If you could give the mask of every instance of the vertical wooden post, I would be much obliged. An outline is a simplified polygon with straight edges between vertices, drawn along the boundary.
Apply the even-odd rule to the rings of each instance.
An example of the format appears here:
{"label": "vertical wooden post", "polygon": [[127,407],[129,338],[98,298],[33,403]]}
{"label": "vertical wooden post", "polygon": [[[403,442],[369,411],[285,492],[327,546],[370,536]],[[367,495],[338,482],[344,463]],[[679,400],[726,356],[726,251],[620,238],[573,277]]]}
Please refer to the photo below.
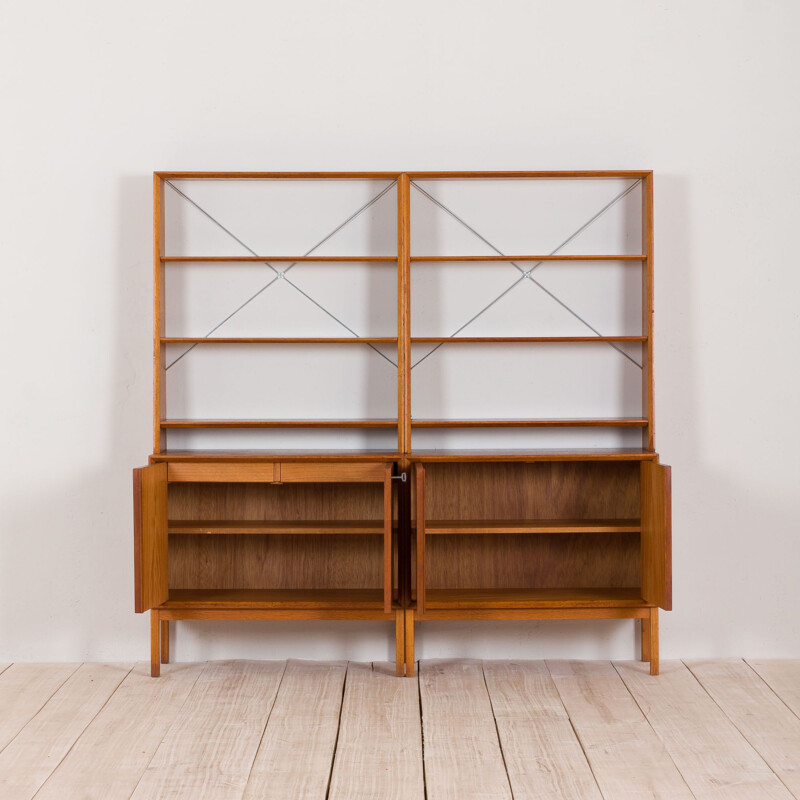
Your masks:
{"label": "vertical wooden post", "polygon": [[155,609],[151,609],[150,613],[151,629],[151,677],[160,677],[160,644],[159,640],[160,630],[159,610]]}
{"label": "vertical wooden post", "polygon": [[153,221],[154,267],[154,344],[153,355],[154,375],[153,454],[161,453],[166,447],[166,433],[161,427],[161,422],[166,415],[166,373],[162,346],[160,340],[164,333],[164,264],[162,260],[164,253],[164,182],[158,174],[154,174],[154,217]]}
{"label": "vertical wooden post", "polygon": [[415,615],[412,607],[405,609],[405,623],[404,627],[405,643],[405,673],[406,677],[413,677],[415,674],[415,653],[414,630],[414,619]]}
{"label": "vertical wooden post", "polygon": [[650,624],[649,611],[648,616],[640,619],[641,624],[640,628],[641,634],[641,662],[650,662]]}
{"label": "vertical wooden post", "polygon": [[169,620],[165,619],[160,620],[160,660],[162,664],[168,664],[170,661],[170,635]]}
{"label": "vertical wooden post", "polygon": [[655,450],[654,387],[653,358],[653,302],[654,292],[653,247],[654,243],[653,220],[653,176],[651,171],[642,180],[642,252],[645,257],[642,267],[642,335],[647,337],[642,352],[642,416],[649,422],[643,430],[642,448],[651,452]]}
{"label": "vertical wooden post", "polygon": [[649,649],[650,675],[659,675],[659,635],[658,608],[655,607],[650,610],[649,631]]}
{"label": "vertical wooden post", "polygon": [[396,675],[402,677],[405,673],[405,611],[399,607],[396,611]]}
{"label": "vertical wooden post", "polygon": [[409,454],[411,447],[410,371],[410,180],[408,175],[404,173],[397,178],[398,248],[398,298],[398,433],[398,453]]}

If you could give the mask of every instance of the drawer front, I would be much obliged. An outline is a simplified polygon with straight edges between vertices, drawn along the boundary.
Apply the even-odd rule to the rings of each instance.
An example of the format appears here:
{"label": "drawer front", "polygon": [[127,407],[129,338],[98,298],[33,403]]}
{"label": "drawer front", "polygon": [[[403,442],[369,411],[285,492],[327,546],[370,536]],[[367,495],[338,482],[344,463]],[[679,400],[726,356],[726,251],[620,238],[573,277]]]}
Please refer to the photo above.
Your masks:
{"label": "drawer front", "polygon": [[356,463],[324,462],[304,463],[288,462],[230,463],[196,462],[194,463],[170,463],[168,467],[168,481],[173,482],[238,482],[261,483],[320,482],[383,482],[388,463]]}

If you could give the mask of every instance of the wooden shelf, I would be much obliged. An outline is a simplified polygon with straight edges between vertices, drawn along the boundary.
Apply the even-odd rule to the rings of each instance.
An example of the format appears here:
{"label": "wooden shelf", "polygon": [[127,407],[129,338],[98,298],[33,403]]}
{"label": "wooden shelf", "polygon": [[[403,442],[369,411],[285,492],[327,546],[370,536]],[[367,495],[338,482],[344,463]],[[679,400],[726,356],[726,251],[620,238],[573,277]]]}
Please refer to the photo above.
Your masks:
{"label": "wooden shelf", "polygon": [[516,337],[472,337],[411,337],[410,344],[432,344],[457,343],[466,344],[493,343],[574,343],[597,342],[632,342],[639,343],[648,341],[646,336],[584,336]]}
{"label": "wooden shelf", "polygon": [[643,418],[588,419],[464,419],[460,420],[432,419],[411,420],[411,428],[497,428],[512,427],[517,428],[530,427],[646,427],[649,423]]}
{"label": "wooden shelf", "polygon": [[557,589],[471,589],[467,590],[437,589],[427,589],[425,597],[425,605],[427,609],[493,608],[503,609],[526,608],[588,608],[633,607],[650,605],[643,600],[640,588],[561,588]]}
{"label": "wooden shelf", "polygon": [[172,429],[234,428],[243,429],[270,428],[376,428],[386,429],[397,428],[397,420],[381,420],[377,419],[347,420],[320,419],[308,420],[248,420],[244,419],[214,420],[167,419],[160,422],[160,428]]}
{"label": "wooden shelf", "polygon": [[361,262],[396,263],[398,259],[394,256],[268,256],[162,256],[161,261],[165,263],[222,263],[226,262],[247,263],[287,262],[296,263],[357,263]]}
{"label": "wooden shelf", "polygon": [[396,344],[398,340],[394,337],[161,337],[160,344],[338,344]]}
{"label": "wooden shelf", "polygon": [[395,451],[360,449],[331,451],[321,450],[280,450],[276,449],[250,450],[195,450],[167,449],[162,452],[151,456],[151,462],[176,462],[180,463],[203,462],[226,463],[249,462],[272,462],[276,461],[287,462],[387,462],[395,461],[403,455]]}
{"label": "wooden shelf", "polygon": [[382,609],[384,604],[383,589],[350,589],[332,590],[328,589],[296,590],[241,589],[219,590],[182,590],[170,589],[165,608],[183,607],[200,608],[239,608],[262,609],[278,608],[297,609]]}
{"label": "wooden shelf", "polygon": [[412,256],[409,261],[424,263],[460,262],[505,262],[528,261],[635,261],[642,262],[648,260],[646,255],[628,254],[624,255],[519,255],[515,256],[499,255],[442,256]]}
{"label": "wooden shelf", "polygon": [[267,520],[225,520],[221,521],[199,520],[169,520],[168,525],[168,534],[340,534],[384,534],[384,528],[382,520],[328,521],[289,520],[285,521]]}
{"label": "wooden shelf", "polygon": [[597,519],[552,519],[548,520],[428,520],[425,524],[425,535],[448,534],[504,534],[569,533],[637,533],[641,531],[641,524],[639,520],[633,519],[603,520]]}
{"label": "wooden shelf", "polygon": [[410,452],[409,459],[413,462],[505,462],[562,461],[596,461],[657,460],[657,453],[641,448],[593,448],[591,449],[542,449],[520,450],[468,450],[464,449],[440,450],[418,450]]}

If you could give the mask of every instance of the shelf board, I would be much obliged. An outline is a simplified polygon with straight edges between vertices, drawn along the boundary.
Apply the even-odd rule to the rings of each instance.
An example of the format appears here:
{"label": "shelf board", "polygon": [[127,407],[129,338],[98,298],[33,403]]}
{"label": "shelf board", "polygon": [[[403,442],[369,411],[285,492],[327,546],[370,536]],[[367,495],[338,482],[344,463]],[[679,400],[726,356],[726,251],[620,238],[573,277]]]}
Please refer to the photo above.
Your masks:
{"label": "shelf board", "polygon": [[622,342],[639,343],[648,341],[646,336],[579,336],[499,337],[478,337],[453,336],[449,337],[411,337],[410,344],[435,344],[454,343],[469,344],[492,343],[575,343],[598,342]]}
{"label": "shelf board", "polygon": [[249,420],[245,419],[211,420],[168,419],[160,421],[160,427],[166,429],[188,429],[223,428],[251,429],[260,428],[376,428],[388,429],[397,428],[397,420],[364,419],[338,420],[331,419],[293,420]]}
{"label": "shelf board", "polygon": [[545,519],[541,520],[430,520],[425,523],[425,535],[448,534],[504,534],[569,533],[637,533],[641,531],[641,520],[633,519]]}
{"label": "shelf board", "polygon": [[162,256],[161,261],[165,263],[218,263],[222,262],[249,263],[287,262],[294,263],[368,263],[372,262],[381,263],[397,263],[397,256],[283,256]]}
{"label": "shelf board", "polygon": [[454,262],[512,262],[521,261],[525,262],[542,261],[621,261],[642,262],[648,260],[646,255],[627,254],[623,255],[605,255],[479,255],[457,256],[411,256],[411,262],[431,263]]}
{"label": "shelf board", "polygon": [[201,590],[196,589],[182,590],[170,589],[168,601],[164,604],[165,608],[185,607],[213,609],[232,609],[239,608],[262,609],[383,609],[383,589],[351,589],[277,590],[255,589]]}
{"label": "shelf board", "polygon": [[396,344],[398,340],[394,337],[160,337],[161,344]]}
{"label": "shelf board", "polygon": [[219,521],[199,520],[169,520],[168,525],[168,533],[173,534],[345,534],[384,534],[384,529],[382,520],[328,521],[289,520],[285,521],[268,520],[223,520]]}
{"label": "shelf board", "polygon": [[277,461],[307,463],[334,461],[339,462],[391,462],[401,458],[402,454],[396,451],[362,449],[342,450],[290,450],[270,449],[204,450],[166,449],[160,453],[152,454],[150,460],[154,462],[170,462],[189,463],[199,461],[221,463],[235,463],[243,461],[268,462]]}
{"label": "shelf board", "polygon": [[464,461],[483,462],[523,462],[546,461],[590,461],[657,460],[656,452],[640,448],[598,448],[596,449],[541,449],[519,450],[470,450],[464,449],[414,450],[407,456],[411,461],[424,463]]}
{"label": "shelf board", "polygon": [[569,588],[547,589],[427,589],[425,595],[425,609],[496,608],[500,609],[551,608],[589,608],[634,607],[648,605],[641,596],[641,588]]}
{"label": "shelf board", "polygon": [[516,428],[533,427],[647,427],[648,421],[643,418],[586,418],[584,419],[463,419],[459,420],[429,419],[411,420],[411,428],[499,428],[512,427]]}

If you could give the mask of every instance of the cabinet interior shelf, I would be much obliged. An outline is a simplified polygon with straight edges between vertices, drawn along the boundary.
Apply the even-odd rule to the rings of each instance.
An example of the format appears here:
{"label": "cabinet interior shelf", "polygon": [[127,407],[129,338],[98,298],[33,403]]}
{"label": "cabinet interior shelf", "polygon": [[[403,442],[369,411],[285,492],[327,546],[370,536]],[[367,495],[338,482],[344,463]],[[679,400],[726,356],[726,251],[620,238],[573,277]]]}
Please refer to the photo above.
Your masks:
{"label": "cabinet interior shelf", "polygon": [[581,608],[640,607],[648,604],[643,600],[641,588],[568,588],[524,589],[507,588],[499,589],[427,589],[425,605],[429,609],[486,608],[561,608],[566,607]]}
{"label": "cabinet interior shelf", "polygon": [[382,520],[354,520],[350,521],[334,520],[289,520],[285,521],[269,520],[169,520],[167,531],[171,534],[384,534],[384,525]]}
{"label": "cabinet interior shelf", "polygon": [[543,519],[541,520],[427,520],[425,524],[425,535],[446,534],[480,534],[569,533],[640,533],[642,523],[637,519]]}
{"label": "cabinet interior shelf", "polygon": [[305,609],[382,609],[384,605],[383,589],[188,589],[170,589],[169,598],[163,605],[164,608],[196,608]]}

